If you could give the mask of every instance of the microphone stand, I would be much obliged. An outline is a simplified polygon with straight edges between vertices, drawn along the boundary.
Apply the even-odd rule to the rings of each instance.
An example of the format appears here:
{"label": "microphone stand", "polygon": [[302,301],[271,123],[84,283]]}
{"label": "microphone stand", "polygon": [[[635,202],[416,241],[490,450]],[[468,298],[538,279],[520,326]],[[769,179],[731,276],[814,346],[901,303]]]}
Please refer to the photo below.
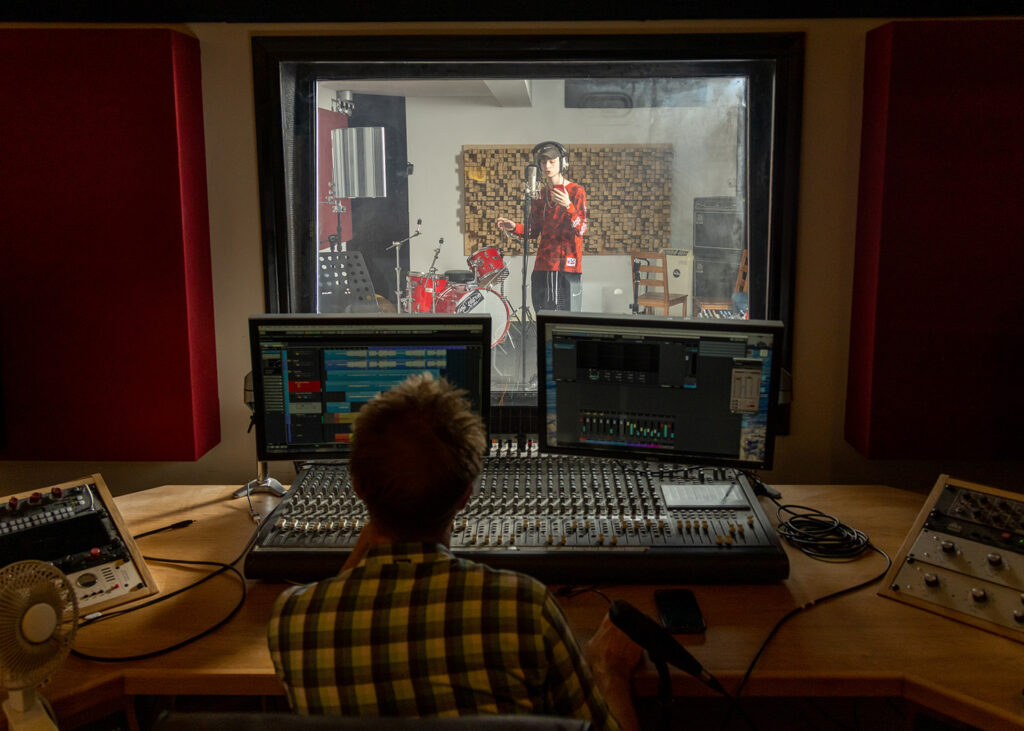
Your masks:
{"label": "microphone stand", "polygon": [[435,277],[436,273],[436,262],[439,256],[440,251],[444,241],[443,237],[440,237],[437,246],[434,251],[434,255],[430,266],[427,272],[427,277],[430,282],[431,302],[431,313],[436,312],[436,298],[438,294],[436,291]]}
{"label": "microphone stand", "polygon": [[[531,181],[527,180],[524,189],[523,211],[524,219],[523,252],[520,319],[521,329],[521,341],[522,345],[520,363],[520,383],[525,382],[526,378],[527,341],[529,326],[533,321],[532,311],[527,305],[527,262],[530,239],[533,233],[531,224],[533,199],[528,188]],[[541,347],[538,342],[535,347]]]}
{"label": "microphone stand", "polygon": [[392,244],[385,249],[385,251],[395,249],[395,264],[396,288],[395,292],[396,296],[395,302],[396,312],[402,312],[401,299],[402,288],[401,283],[400,252],[402,245],[421,234],[418,223],[416,230],[411,235],[404,239],[392,242]]}

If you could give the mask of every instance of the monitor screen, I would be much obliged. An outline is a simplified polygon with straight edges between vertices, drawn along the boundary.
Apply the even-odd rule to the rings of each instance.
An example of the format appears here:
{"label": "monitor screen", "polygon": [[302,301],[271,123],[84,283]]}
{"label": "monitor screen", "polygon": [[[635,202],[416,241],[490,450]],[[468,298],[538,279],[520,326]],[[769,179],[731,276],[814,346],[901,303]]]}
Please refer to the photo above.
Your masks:
{"label": "monitor screen", "polygon": [[542,312],[538,313],[538,372],[545,380],[538,394],[542,421],[538,447],[543,451],[768,469],[772,464],[781,347],[782,323],[765,321]]}
{"label": "monitor screen", "polygon": [[361,405],[416,373],[429,372],[464,389],[473,407],[487,422],[490,384],[490,317],[485,315],[262,315],[249,318],[253,379],[253,400],[258,460],[344,459],[348,457],[353,423]]}

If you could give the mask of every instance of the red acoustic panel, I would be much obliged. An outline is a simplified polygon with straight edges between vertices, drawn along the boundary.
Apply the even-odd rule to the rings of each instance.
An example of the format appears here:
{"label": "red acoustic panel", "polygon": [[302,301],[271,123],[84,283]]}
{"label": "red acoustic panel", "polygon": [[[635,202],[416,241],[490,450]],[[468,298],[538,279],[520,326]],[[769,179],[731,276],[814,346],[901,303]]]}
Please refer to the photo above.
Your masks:
{"label": "red acoustic panel", "polygon": [[5,109],[0,125],[4,180],[0,208],[3,245],[0,251],[0,364],[7,443],[0,456],[5,459],[126,460],[196,460],[220,440],[199,49],[196,39],[162,29],[0,29],[0,93]]}
{"label": "red acoustic panel", "polygon": [[1023,316],[1020,300],[1020,274],[1024,258],[1024,134],[1024,21],[1014,20],[895,22],[867,34],[860,183],[846,415],[846,439],[866,456],[889,458],[993,458],[1019,456],[1024,391],[1019,376]]}
{"label": "red acoustic panel", "polygon": [[330,249],[328,236],[337,235],[340,224],[340,241],[347,242],[352,238],[352,220],[351,199],[346,198],[338,199],[337,204],[346,210],[339,213],[334,210],[334,205],[329,201],[332,193],[333,164],[331,130],[348,127],[348,116],[341,112],[318,108],[317,113],[317,167],[318,193],[317,204],[319,231],[318,250]]}

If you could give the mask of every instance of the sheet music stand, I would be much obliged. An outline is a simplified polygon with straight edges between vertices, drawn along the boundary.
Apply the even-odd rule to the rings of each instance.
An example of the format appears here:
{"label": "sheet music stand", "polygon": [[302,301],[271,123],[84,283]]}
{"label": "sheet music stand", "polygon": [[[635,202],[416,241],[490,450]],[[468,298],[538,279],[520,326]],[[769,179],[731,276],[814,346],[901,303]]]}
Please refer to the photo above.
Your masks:
{"label": "sheet music stand", "polygon": [[318,292],[317,311],[321,313],[380,312],[370,276],[361,252],[355,251],[343,252],[318,252]]}

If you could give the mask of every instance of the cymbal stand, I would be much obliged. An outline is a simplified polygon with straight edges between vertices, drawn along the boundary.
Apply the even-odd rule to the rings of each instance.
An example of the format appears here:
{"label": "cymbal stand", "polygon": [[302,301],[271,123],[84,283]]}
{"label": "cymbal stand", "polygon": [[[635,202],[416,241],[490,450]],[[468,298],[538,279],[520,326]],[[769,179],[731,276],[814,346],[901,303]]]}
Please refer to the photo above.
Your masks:
{"label": "cymbal stand", "polygon": [[401,246],[417,236],[421,235],[420,227],[422,222],[420,218],[417,223],[417,228],[411,235],[404,239],[391,242],[393,243],[384,250],[394,249],[395,253],[395,266],[396,288],[395,293],[396,297],[395,302],[396,312],[402,312],[401,301],[402,289],[401,278],[400,255]]}
{"label": "cymbal stand", "polygon": [[443,237],[439,237],[438,245],[434,251],[434,255],[430,266],[427,272],[427,277],[430,281],[431,303],[431,313],[435,313],[437,293],[434,281],[437,270],[436,263],[442,246],[444,242]]}

